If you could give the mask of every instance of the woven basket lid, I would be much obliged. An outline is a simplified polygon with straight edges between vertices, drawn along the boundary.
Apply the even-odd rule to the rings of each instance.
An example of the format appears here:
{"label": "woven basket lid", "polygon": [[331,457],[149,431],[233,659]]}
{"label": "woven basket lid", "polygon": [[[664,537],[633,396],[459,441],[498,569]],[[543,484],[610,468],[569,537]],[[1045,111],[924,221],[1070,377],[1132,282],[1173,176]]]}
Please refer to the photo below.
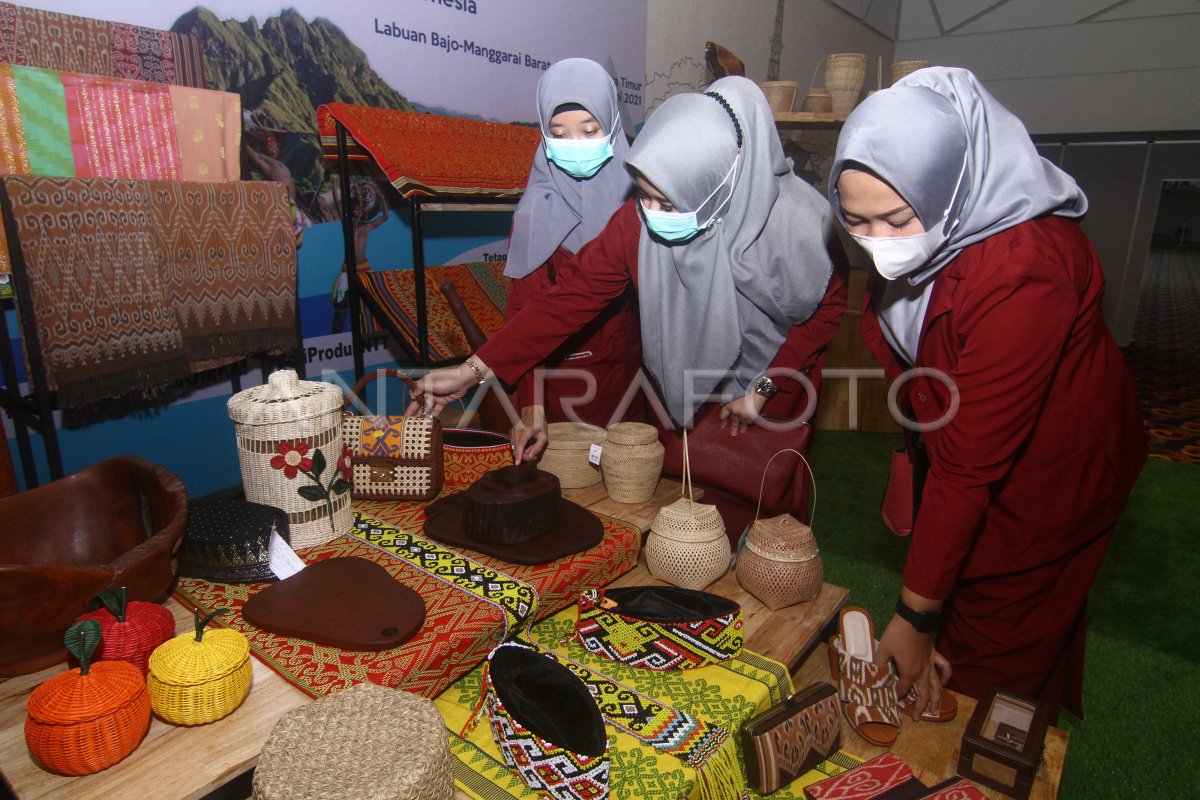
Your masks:
{"label": "woven basket lid", "polygon": [[635,422],[620,422],[607,427],[607,442],[616,444],[632,446],[646,445],[657,442],[659,438],[658,431],[653,425]]}
{"label": "woven basket lid", "polygon": [[651,526],[653,531],[663,537],[674,541],[695,543],[706,542],[725,537],[724,521],[715,505],[698,503],[688,498],[683,498],[661,508]]}
{"label": "woven basket lid", "polygon": [[811,528],[788,514],[784,514],[770,519],[760,519],[754,522],[747,536],[746,547],[761,556],[774,560],[794,562],[810,561],[818,555],[818,547]]}
{"label": "woven basket lid", "polygon": [[152,654],[149,663],[150,670],[158,680],[165,684],[184,686],[205,684],[223,678],[237,670],[249,656],[249,646],[247,638],[240,632],[226,628],[205,631],[202,642],[195,641],[195,635],[191,632],[177,636],[161,645]]}
{"label": "woven basket lid", "polygon": [[323,382],[299,380],[295,370],[287,369],[273,372],[265,384],[244,390],[232,396],[227,403],[227,410],[231,419],[237,423],[256,425],[291,422],[333,412],[340,412],[344,401],[344,394],[336,386]]}
{"label": "woven basket lid", "polygon": [[574,449],[587,448],[592,444],[603,444],[606,440],[606,430],[597,426],[572,422],[558,422],[547,425],[548,449],[570,448]]}
{"label": "woven basket lid", "polygon": [[146,689],[145,679],[137,665],[124,661],[104,661],[91,664],[88,675],[81,675],[78,667],[50,678],[34,690],[26,704],[27,714],[38,723],[59,725],[89,722],[116,712],[136,700]]}

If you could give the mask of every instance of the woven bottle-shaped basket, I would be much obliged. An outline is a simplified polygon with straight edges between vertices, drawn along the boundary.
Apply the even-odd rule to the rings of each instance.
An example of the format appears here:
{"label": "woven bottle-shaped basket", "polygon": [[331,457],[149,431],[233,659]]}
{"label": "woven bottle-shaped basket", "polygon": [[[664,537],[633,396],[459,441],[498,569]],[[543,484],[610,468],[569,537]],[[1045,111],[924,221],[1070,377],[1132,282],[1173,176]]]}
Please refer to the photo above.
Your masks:
{"label": "woven bottle-shaped basket", "polygon": [[[788,514],[760,520],[762,485],[754,522],[749,527],[737,555],[735,571],[739,585],[772,610],[816,599],[823,581],[823,567],[812,528]],[[779,455],[786,452],[797,454],[812,475],[811,467],[802,454],[792,449],[784,449],[774,454],[764,467],[763,484],[771,462]],[[813,478],[813,512],[815,508],[816,486]]]}
{"label": "woven bottle-shaped basket", "polygon": [[219,609],[201,619],[199,612],[195,612],[195,632],[177,636],[161,645],[151,654],[147,683],[154,713],[167,722],[179,725],[194,725],[208,723],[225,717],[239,706],[251,689],[252,675],[248,641],[242,633],[228,628],[215,629],[206,633],[203,628],[218,614],[224,613],[229,609]]}
{"label": "woven bottle-shaped basket", "polygon": [[239,392],[228,399],[227,410],[235,425],[240,467],[247,501],[278,507],[288,514],[291,547],[298,549],[324,543],[347,531],[352,525],[351,497],[338,482],[338,468],[343,456],[342,425],[343,392],[330,383],[298,380],[295,370],[278,370],[269,376],[268,383]]}
{"label": "woven bottle-shaped basket", "polygon": [[558,476],[562,489],[584,488],[600,482],[602,478],[600,468],[590,462],[589,455],[592,445],[604,445],[606,441],[605,429],[596,426],[572,422],[550,423],[547,427],[547,444],[538,464],[538,468]]}
{"label": "woven bottle-shaped basket", "polygon": [[652,497],[657,487],[664,461],[665,446],[659,441],[657,429],[653,425],[635,422],[621,422],[609,426],[601,460],[601,469],[606,490],[610,498],[621,503],[641,503]]}
{"label": "woven bottle-shaped basket", "polygon": [[70,627],[64,638],[68,651],[79,661],[80,666],[49,679],[32,692],[26,704],[25,738],[31,754],[47,769],[61,774],[77,776],[99,772],[119,762],[137,748],[150,726],[151,702],[142,674],[133,664],[123,661],[107,661],[91,664],[91,656],[101,638],[101,625],[94,620],[86,620]]}
{"label": "woven bottle-shaped basket", "polygon": [[729,569],[731,554],[723,520],[715,506],[695,502],[693,498],[686,428],[683,435],[684,497],[660,509],[652,525],[645,547],[647,567],[652,576],[686,589],[703,589],[726,573]]}
{"label": "woven bottle-shaped basket", "polygon": [[127,601],[124,587],[112,587],[101,592],[98,597],[105,606],[81,616],[75,621],[95,620],[101,627],[102,638],[94,657],[96,661],[127,661],[137,666],[143,675],[147,675],[149,658],[154,649],[175,635],[175,619],[173,614],[160,604],[140,601]]}
{"label": "woven bottle-shaped basket", "polygon": [[862,53],[835,53],[827,56],[825,62],[825,86],[831,97],[833,114],[847,114],[856,106],[863,87],[868,59],[867,55]]}

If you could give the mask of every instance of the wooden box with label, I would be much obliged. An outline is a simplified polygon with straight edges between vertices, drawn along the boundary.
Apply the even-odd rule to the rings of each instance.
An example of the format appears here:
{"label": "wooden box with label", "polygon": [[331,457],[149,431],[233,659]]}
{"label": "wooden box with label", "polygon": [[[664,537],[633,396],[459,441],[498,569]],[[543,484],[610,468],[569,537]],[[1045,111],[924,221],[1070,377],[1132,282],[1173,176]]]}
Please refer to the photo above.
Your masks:
{"label": "wooden box with label", "polygon": [[1049,709],[1043,702],[992,688],[980,699],[963,735],[958,764],[958,774],[1021,800],[1029,796],[1040,764],[1046,732],[1049,726]]}

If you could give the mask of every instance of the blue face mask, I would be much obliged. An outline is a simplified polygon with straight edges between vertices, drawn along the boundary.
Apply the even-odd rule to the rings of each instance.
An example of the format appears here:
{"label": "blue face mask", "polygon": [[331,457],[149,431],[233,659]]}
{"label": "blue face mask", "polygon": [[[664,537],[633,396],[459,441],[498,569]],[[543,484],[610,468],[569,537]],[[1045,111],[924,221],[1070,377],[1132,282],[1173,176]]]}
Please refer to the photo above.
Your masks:
{"label": "blue face mask", "polygon": [[[686,212],[671,212],[648,209],[640,203],[638,204],[648,229],[659,238],[672,243],[686,241],[698,235],[710,226],[732,196],[731,193],[719,204],[704,224],[699,224],[696,211]],[[736,174],[737,163],[740,158],[740,153],[725,177],[712,193],[699,205],[702,209]]]}
{"label": "blue face mask", "polygon": [[556,139],[544,137],[544,146],[547,158],[564,171],[578,179],[591,178],[614,154],[610,136],[600,139]]}

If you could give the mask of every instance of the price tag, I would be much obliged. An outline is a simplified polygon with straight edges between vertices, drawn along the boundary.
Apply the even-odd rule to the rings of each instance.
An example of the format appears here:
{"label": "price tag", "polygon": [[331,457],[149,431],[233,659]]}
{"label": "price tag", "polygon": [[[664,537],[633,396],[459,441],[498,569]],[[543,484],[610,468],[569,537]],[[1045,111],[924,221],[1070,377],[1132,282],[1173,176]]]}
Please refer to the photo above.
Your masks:
{"label": "price tag", "polygon": [[591,444],[589,452],[589,463],[593,465],[599,466],[601,461],[602,447],[596,444]]}
{"label": "price tag", "polygon": [[306,566],[303,562],[272,526],[268,550],[270,570],[281,580],[296,574]]}

